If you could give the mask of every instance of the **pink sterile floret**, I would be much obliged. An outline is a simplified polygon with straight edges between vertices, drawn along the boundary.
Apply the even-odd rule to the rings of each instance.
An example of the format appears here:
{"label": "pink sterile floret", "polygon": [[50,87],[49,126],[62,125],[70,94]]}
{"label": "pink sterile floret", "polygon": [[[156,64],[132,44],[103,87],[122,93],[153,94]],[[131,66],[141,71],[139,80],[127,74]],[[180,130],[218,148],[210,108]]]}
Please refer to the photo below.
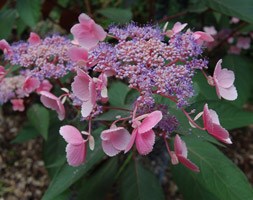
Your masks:
{"label": "pink sterile floret", "polygon": [[11,48],[9,44],[6,40],[2,39],[1,41],[0,39],[0,49],[5,53],[3,54],[10,55],[12,54],[12,52]]}
{"label": "pink sterile floret", "polygon": [[177,22],[176,22],[171,30],[166,31],[166,36],[170,37],[182,31],[187,25],[187,23],[181,24],[183,23]]}
{"label": "pink sterile floret", "polygon": [[185,142],[181,139],[179,135],[178,134],[175,136],[174,145],[174,153],[172,150],[172,159],[171,157],[172,164],[178,164],[178,162],[182,163],[184,165],[188,168],[196,172],[199,172],[199,170],[198,166],[197,166],[188,159],[187,158],[187,153],[188,155],[187,148]]}
{"label": "pink sterile floret", "polygon": [[217,139],[223,142],[228,144],[232,144],[232,142],[230,138],[229,139],[229,135],[228,131],[221,126],[219,120],[217,113],[213,110],[212,109],[208,109],[208,105],[206,104],[205,104],[203,114],[203,120],[205,129],[207,130],[209,134],[210,134]]}
{"label": "pink sterile floret", "polygon": [[25,80],[23,87],[23,89],[26,93],[30,93],[37,89],[37,87],[38,89],[40,85],[40,81],[36,78],[32,77],[27,77]]}
{"label": "pink sterile floret", "polygon": [[71,86],[72,88],[72,90],[75,96],[80,99],[83,103],[82,104],[81,113],[83,117],[88,117],[91,113],[93,109],[96,104],[96,99],[97,95],[96,88],[95,84],[92,78],[86,73],[82,70],[81,69],[77,69],[77,75],[74,79],[74,81]]}
{"label": "pink sterile floret", "polygon": [[[141,155],[146,155],[152,151],[155,141],[155,134],[152,128],[154,128],[162,118],[162,112],[160,111],[153,111],[152,113],[146,114],[138,117],[134,119],[132,125],[134,129],[131,135],[130,141],[127,146],[125,150],[125,153],[129,151],[132,147],[135,142],[137,150]],[[143,119],[145,119],[141,122],[139,121]]]}
{"label": "pink sterile floret", "polygon": [[224,99],[229,100],[231,101],[236,99],[238,95],[237,92],[237,91],[234,85],[235,76],[233,71],[226,69],[227,68],[223,69],[221,67],[222,59],[220,59],[217,63],[214,71],[213,78],[216,89],[216,92],[219,98],[223,97]]}
{"label": "pink sterile floret", "polygon": [[33,45],[41,43],[41,40],[39,35],[33,32],[31,32],[29,37],[28,40],[29,44]]}
{"label": "pink sterile floret", "polygon": [[77,62],[78,65],[86,65],[86,64],[88,61],[88,53],[86,49],[79,47],[71,47],[68,51],[68,55],[72,61]]}
{"label": "pink sterile floret", "polygon": [[197,31],[193,33],[194,38],[196,39],[198,44],[202,44],[204,42],[213,42],[214,40],[214,38],[209,34],[205,32],[199,31]]}
{"label": "pink sterile floret", "polygon": [[101,26],[95,23],[93,19],[92,19],[87,15],[83,13],[79,16],[79,23],[75,25],[71,28],[71,32],[74,36],[74,38],[78,43],[79,45],[88,50],[92,49],[93,48],[97,45],[99,41],[103,41],[105,38],[107,34],[106,33]]}
{"label": "pink sterile floret", "polygon": [[40,93],[41,91],[45,91],[49,92],[52,88],[53,87],[51,83],[47,80],[46,79],[44,80],[40,83],[40,85],[36,90],[37,93]]}
{"label": "pink sterile floret", "polygon": [[42,91],[40,93],[41,95],[40,99],[44,106],[51,109],[56,111],[58,115],[59,120],[63,120],[65,117],[65,109],[59,98],[52,94],[52,93],[46,91]]}
{"label": "pink sterile floret", "polygon": [[79,130],[74,127],[70,125],[65,125],[60,128],[60,134],[65,140],[68,143],[66,147],[67,159],[68,164],[72,166],[78,166],[85,162],[86,154],[86,152],[87,140],[84,140]]}
{"label": "pink sterile floret", "polygon": [[114,126],[107,130],[104,130],[101,134],[102,143],[102,147],[105,153],[109,156],[114,156],[120,152],[125,150],[130,140],[130,133],[125,129],[126,128]]}
{"label": "pink sterile floret", "polygon": [[16,111],[20,111],[21,112],[25,110],[24,102],[23,99],[12,99],[11,101],[13,110]]}

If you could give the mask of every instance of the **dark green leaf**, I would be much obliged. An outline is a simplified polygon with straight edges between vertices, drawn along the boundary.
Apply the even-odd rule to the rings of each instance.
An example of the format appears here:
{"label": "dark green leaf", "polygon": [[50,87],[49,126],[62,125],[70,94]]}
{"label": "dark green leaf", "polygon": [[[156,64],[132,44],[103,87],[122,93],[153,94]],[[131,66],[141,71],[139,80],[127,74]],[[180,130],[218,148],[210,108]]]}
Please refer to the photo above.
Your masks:
{"label": "dark green leaf", "polygon": [[39,133],[38,132],[34,127],[27,123],[28,124],[25,124],[22,128],[18,133],[18,134],[15,138],[15,139],[10,142],[14,143],[21,143],[26,142],[37,137],[38,135],[39,137]]}
{"label": "dark green leaf", "polygon": [[0,34],[0,39],[6,39],[10,34],[12,30],[14,22],[15,22],[16,15],[16,11],[12,9],[8,9],[0,11],[0,25],[1,29]]}
{"label": "dark green leaf", "polygon": [[40,16],[41,2],[40,0],[18,0],[16,5],[17,7],[18,12],[21,18],[28,26],[33,27],[34,27],[39,20]]}
{"label": "dark green leaf", "polygon": [[115,81],[114,83],[113,81],[109,88],[108,92],[109,100],[110,105],[115,106],[125,106],[125,102],[127,94],[130,90],[130,88],[125,84],[119,81]]}
{"label": "dark green leaf", "polygon": [[97,12],[111,20],[116,23],[125,23],[129,22],[132,18],[132,14],[131,10],[118,8],[104,8],[97,11]]}
{"label": "dark green leaf", "polygon": [[116,157],[112,158],[104,164],[97,170],[88,177],[83,179],[78,185],[80,188],[78,192],[77,199],[77,200],[90,199],[105,199],[105,196],[108,191],[112,186],[115,180],[116,175],[118,168],[118,162]]}
{"label": "dark green leaf", "polygon": [[202,200],[218,200],[222,199],[237,200],[241,199],[245,200],[249,200],[253,199],[253,191],[244,174],[225,156],[215,147],[211,144],[207,142],[202,141],[195,137],[183,137],[183,139],[187,145],[189,155],[189,159],[193,161],[200,169],[200,173],[195,173],[180,164],[180,165],[172,168],[173,176],[180,189],[184,196],[184,199],[189,200],[195,199]]}
{"label": "dark green leaf", "polygon": [[162,188],[155,176],[149,171],[141,166],[142,165],[135,160],[130,163],[128,167],[122,174],[121,178],[120,193],[122,200],[152,200],[150,199],[160,200],[165,199]]}
{"label": "dark green leaf", "polygon": [[253,7],[253,1],[251,0],[245,0],[241,1],[235,0],[202,0],[206,5],[214,10],[222,13],[226,15],[237,17],[250,23],[253,23],[253,11],[252,13]]}
{"label": "dark green leaf", "polygon": [[49,111],[45,108],[42,106],[38,104],[35,104],[29,108],[27,112],[27,116],[29,121],[33,127],[45,138],[43,139],[47,139],[48,135],[49,121]]}

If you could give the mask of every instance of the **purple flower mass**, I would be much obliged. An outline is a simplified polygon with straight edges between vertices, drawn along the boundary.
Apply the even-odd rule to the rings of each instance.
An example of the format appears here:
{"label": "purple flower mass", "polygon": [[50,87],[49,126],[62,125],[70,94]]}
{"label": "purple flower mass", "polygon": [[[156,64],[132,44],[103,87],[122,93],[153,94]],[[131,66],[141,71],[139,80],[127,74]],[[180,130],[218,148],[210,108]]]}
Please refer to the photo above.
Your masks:
{"label": "purple flower mass", "polygon": [[122,27],[118,26],[111,26],[108,33],[117,39],[118,43],[114,45],[107,43],[100,43],[90,54],[90,58],[91,62],[96,61],[95,71],[99,71],[114,70],[116,78],[123,79],[127,79],[130,87],[136,89],[140,92],[141,96],[139,100],[140,105],[148,105],[152,106],[155,103],[153,99],[153,94],[160,94],[160,95],[173,97],[177,99],[177,106],[182,107],[188,105],[188,101],[194,94],[192,82],[192,78],[196,69],[201,69],[206,68],[208,63],[207,60],[201,57],[202,51],[202,47],[194,37],[193,32],[189,31],[185,33],[181,32],[174,35],[166,43],[164,34],[158,26],[147,25],[143,27],[139,27],[134,23]]}

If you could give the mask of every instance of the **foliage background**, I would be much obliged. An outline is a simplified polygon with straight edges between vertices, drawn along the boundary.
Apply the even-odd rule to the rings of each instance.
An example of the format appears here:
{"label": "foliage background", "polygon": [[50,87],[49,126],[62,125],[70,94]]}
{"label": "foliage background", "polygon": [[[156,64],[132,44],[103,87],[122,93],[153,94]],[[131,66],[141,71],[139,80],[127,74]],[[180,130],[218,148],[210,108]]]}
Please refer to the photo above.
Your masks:
{"label": "foliage background", "polygon": [[[212,74],[213,68],[218,59],[223,58],[223,66],[233,70],[236,75],[236,85],[239,96],[237,100],[233,102],[217,99],[214,88],[209,87],[205,80],[200,74],[196,74],[194,82],[197,96],[192,101],[192,108],[196,108],[197,112],[201,110],[205,102],[219,114],[222,126],[230,130],[253,124],[253,113],[246,108],[251,107],[253,98],[252,93],[253,83],[251,79],[253,75],[252,44],[248,50],[243,50],[240,55],[234,55],[228,54],[229,45],[227,39],[238,35],[247,36],[253,32],[253,2],[249,0],[151,0],[144,1],[138,0],[83,0],[42,0],[2,0],[0,4],[0,39],[4,38],[12,42],[28,38],[30,31],[34,31],[43,37],[54,33],[69,34],[69,29],[75,24],[80,13],[84,12],[91,16],[99,24],[106,27],[112,23],[124,24],[133,20],[141,24],[152,23],[158,23],[162,26],[169,20],[169,28],[177,21],[188,23],[188,27],[198,30],[202,30],[204,26],[213,26],[218,30],[230,30],[229,34],[218,42],[212,51],[206,51],[205,55],[210,58],[209,73]],[[13,142],[19,143],[38,137],[44,137],[43,157],[51,180],[50,184],[42,199],[103,199],[109,194],[116,199],[166,199],[166,185],[161,181],[161,177],[167,175],[167,168],[172,168],[172,175],[185,199],[226,200],[253,199],[253,191],[244,174],[226,157],[216,147],[223,148],[220,144],[207,135],[194,129],[193,134],[184,138],[189,148],[189,157],[201,168],[201,174],[196,174],[181,166],[172,167],[169,163],[169,158],[162,154],[162,145],[158,142],[157,151],[146,158],[139,158],[132,154],[110,159],[106,158],[97,142],[95,151],[89,152],[86,164],[76,168],[71,167],[66,164],[64,152],[65,142],[56,134],[62,124],[58,122],[54,113],[46,109],[39,104],[35,104],[26,111],[27,119],[17,137]],[[123,99],[111,98],[110,104],[117,106],[127,106],[135,94],[124,85],[114,81],[110,86],[109,97],[118,96],[124,97]],[[189,128],[188,120],[172,105],[171,113],[176,115],[180,119],[183,135]],[[109,119],[119,113],[113,113],[103,114],[98,120]],[[157,169],[149,164],[153,161],[158,164],[161,169],[158,174],[153,172]],[[237,24],[230,24],[231,17],[238,17],[241,21]],[[104,126],[99,125],[94,134],[98,136]],[[170,103],[159,97],[156,102]],[[8,106],[1,109],[8,111]],[[83,124],[76,125],[84,128]]]}

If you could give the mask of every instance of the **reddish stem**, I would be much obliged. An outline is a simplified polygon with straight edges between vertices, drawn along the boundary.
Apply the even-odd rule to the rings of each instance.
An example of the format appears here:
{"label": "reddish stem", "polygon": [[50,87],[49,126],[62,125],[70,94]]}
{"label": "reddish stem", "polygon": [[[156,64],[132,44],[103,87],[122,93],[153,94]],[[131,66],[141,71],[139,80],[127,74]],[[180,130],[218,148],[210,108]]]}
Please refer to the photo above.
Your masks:
{"label": "reddish stem", "polygon": [[183,108],[181,109],[190,122],[197,128],[201,130],[206,130],[206,129],[199,126],[189,115]]}

